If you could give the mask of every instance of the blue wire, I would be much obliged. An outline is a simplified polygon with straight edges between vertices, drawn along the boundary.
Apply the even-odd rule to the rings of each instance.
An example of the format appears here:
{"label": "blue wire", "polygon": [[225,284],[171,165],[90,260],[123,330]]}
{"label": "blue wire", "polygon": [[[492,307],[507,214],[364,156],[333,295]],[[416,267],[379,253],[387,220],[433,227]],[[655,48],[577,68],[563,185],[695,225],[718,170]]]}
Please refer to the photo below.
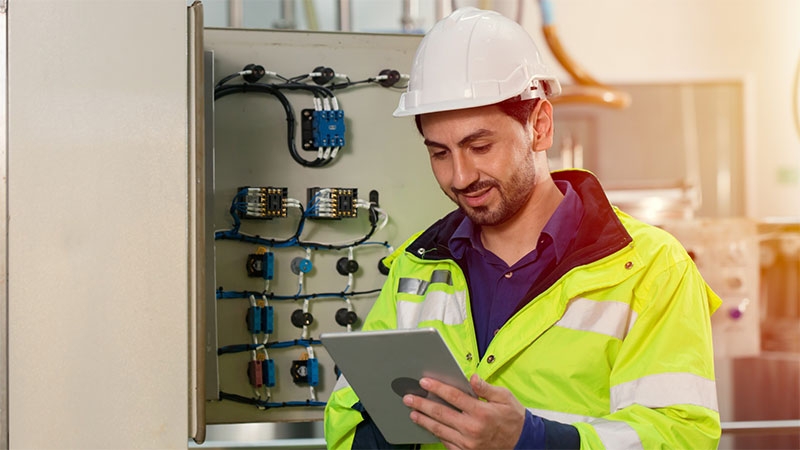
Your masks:
{"label": "blue wire", "polygon": [[[319,340],[311,339],[295,339],[297,340],[285,341],[280,341],[268,343],[263,347],[270,349],[280,349],[294,347],[308,347],[312,345],[320,345],[323,343]],[[218,348],[218,355],[247,352],[255,350],[263,344],[234,344],[221,347]]]}
{"label": "blue wire", "polygon": [[543,25],[553,25],[554,21],[554,15],[553,6],[550,0],[539,0],[540,7],[542,18]]}

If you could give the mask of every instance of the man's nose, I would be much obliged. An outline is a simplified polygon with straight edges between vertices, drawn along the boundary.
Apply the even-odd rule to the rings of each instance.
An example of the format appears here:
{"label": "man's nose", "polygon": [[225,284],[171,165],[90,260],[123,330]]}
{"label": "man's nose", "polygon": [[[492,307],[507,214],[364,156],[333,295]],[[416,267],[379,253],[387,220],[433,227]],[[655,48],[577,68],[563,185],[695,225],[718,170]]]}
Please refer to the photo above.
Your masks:
{"label": "man's nose", "polygon": [[452,187],[456,189],[463,189],[479,179],[478,171],[472,159],[460,152],[454,152],[452,160],[453,162],[453,174]]}

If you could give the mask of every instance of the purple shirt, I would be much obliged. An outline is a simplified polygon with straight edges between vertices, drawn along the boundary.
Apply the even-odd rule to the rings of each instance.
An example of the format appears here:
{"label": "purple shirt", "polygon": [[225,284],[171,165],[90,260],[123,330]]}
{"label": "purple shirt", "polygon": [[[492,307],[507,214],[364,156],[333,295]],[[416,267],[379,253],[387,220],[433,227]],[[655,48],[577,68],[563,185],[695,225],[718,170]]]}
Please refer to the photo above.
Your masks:
{"label": "purple shirt", "polygon": [[515,312],[520,302],[531,300],[524,298],[531,286],[542,279],[564,256],[575,236],[584,210],[581,200],[570,184],[565,181],[555,181],[556,185],[565,196],[539,235],[537,247],[510,267],[500,258],[484,248],[480,238],[480,228],[475,226],[470,219],[465,217],[450,239],[448,244],[454,257],[466,266],[470,295],[472,312],[480,357],[482,358],[493,337]]}
{"label": "purple shirt", "polygon": [[[521,302],[532,300],[524,298],[531,286],[542,279],[563,259],[577,232],[584,210],[582,201],[569,183],[565,181],[555,181],[556,185],[565,196],[541,232],[536,248],[510,267],[500,258],[484,248],[480,238],[480,230],[466,216],[449,240],[448,244],[454,257],[467,269],[467,277],[470,290],[471,305],[479,353],[481,359],[494,336],[514,313]],[[545,448],[545,420],[526,411],[524,426],[515,448]]]}

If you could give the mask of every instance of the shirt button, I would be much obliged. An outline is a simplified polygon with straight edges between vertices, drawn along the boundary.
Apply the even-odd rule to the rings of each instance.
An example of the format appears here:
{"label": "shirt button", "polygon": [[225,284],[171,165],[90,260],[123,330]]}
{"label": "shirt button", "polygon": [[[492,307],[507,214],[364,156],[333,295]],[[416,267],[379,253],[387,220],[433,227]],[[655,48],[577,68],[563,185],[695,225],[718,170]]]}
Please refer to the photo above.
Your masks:
{"label": "shirt button", "polygon": [[473,358],[471,353],[467,353],[466,357],[467,361],[471,361],[472,359]]}
{"label": "shirt button", "polygon": [[505,278],[509,279],[513,276],[513,272],[507,272],[504,276]]}
{"label": "shirt button", "polygon": [[494,355],[489,355],[487,359],[487,363],[491,364],[492,363],[493,363],[495,359]]}

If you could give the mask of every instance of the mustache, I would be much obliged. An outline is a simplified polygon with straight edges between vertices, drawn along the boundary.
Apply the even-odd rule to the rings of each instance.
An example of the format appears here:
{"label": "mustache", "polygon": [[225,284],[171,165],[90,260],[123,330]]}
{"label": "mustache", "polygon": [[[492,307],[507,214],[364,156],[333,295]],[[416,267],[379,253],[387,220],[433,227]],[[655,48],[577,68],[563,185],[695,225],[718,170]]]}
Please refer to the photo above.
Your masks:
{"label": "mustache", "polygon": [[497,183],[492,180],[480,180],[472,183],[463,189],[451,188],[452,192],[457,195],[468,195],[474,192],[480,191],[484,189],[493,187],[497,187]]}

